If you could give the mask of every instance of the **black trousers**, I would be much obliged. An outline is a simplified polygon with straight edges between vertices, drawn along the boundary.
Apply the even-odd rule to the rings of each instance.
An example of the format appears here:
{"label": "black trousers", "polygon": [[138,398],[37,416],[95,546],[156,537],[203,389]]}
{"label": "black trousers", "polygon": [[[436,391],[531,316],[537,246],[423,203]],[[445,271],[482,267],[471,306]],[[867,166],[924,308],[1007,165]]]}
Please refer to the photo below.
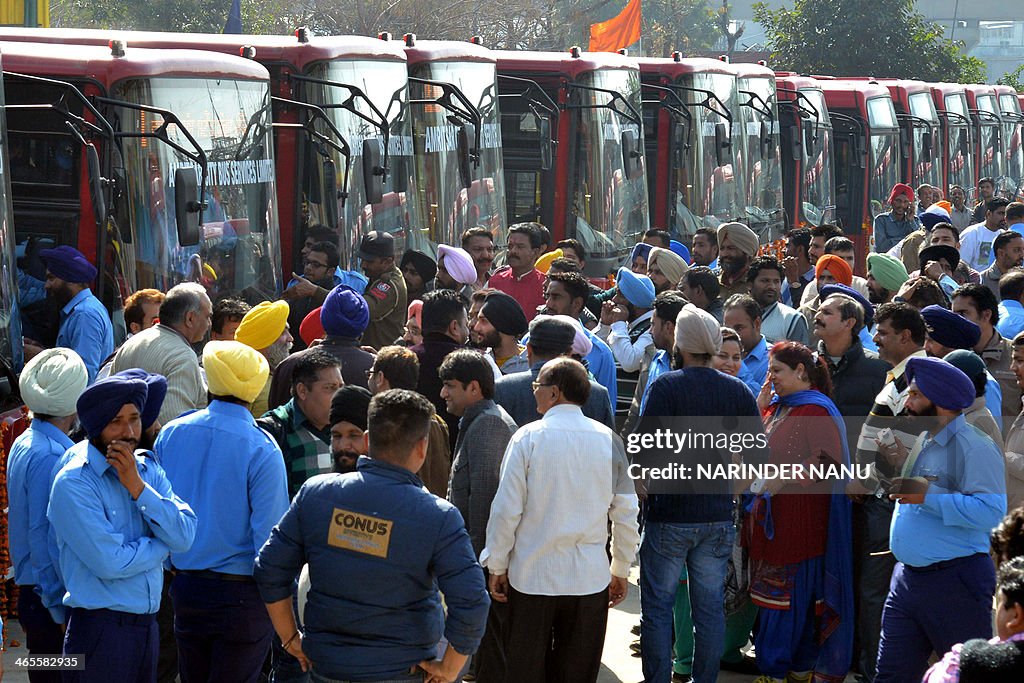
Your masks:
{"label": "black trousers", "polygon": [[[894,508],[893,502],[871,496],[864,503],[853,505],[853,518],[855,549],[856,589],[856,632],[860,648],[857,658],[861,674],[869,681],[874,680],[882,627],[882,615],[896,561],[889,549],[890,526]],[[875,556],[871,553],[884,553]]]}
{"label": "black trousers", "polygon": [[[63,634],[59,625],[55,623],[36,592],[33,585],[23,585],[19,587],[18,610],[20,623],[26,634],[26,647],[30,655],[35,656],[51,655],[56,656],[62,654],[63,642]],[[48,671],[30,670],[27,675],[31,683],[59,683],[62,679],[60,671]]]}
{"label": "black trousers", "polygon": [[[505,679],[507,659],[506,652],[506,644],[508,636],[509,610],[509,604],[492,601],[490,607],[487,620],[486,629],[474,659],[474,669],[478,683],[502,683]],[[484,569],[486,583],[489,573]]]}
{"label": "black trousers", "polygon": [[179,668],[182,683],[224,681],[257,683],[264,661],[270,649],[273,630],[267,611],[254,582],[242,582],[188,575],[178,571],[171,586],[175,618],[174,629],[178,647]]}
{"label": "black trousers", "polygon": [[170,597],[170,586],[174,576],[170,571],[164,571],[164,577],[160,607],[157,613],[157,621],[159,632],[159,652],[157,666],[157,683],[174,683],[178,676],[178,657],[177,646],[174,631],[174,613],[172,601]]}
{"label": "black trousers", "polygon": [[608,608],[608,589],[590,595],[578,596],[544,596],[523,594],[511,588],[509,600],[509,635],[507,645],[507,683],[594,683],[598,677],[606,631]]}

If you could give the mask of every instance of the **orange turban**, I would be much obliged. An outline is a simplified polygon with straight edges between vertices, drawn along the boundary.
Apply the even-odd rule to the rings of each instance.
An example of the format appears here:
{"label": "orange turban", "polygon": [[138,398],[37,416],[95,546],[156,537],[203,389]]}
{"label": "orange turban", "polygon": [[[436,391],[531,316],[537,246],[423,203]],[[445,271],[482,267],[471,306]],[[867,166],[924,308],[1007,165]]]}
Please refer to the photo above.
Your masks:
{"label": "orange turban", "polygon": [[852,269],[848,262],[840,257],[833,254],[820,256],[815,267],[815,272],[816,278],[819,278],[824,270],[828,270],[836,280],[838,282],[848,286],[852,286]]}

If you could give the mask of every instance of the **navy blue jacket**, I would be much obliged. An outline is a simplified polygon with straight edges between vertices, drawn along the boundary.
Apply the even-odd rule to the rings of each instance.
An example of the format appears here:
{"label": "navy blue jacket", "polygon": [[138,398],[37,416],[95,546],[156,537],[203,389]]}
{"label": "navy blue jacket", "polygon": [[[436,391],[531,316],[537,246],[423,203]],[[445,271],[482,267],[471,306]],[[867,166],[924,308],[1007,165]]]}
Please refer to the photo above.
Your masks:
{"label": "navy blue jacket", "polygon": [[[643,417],[719,418],[737,416],[751,420],[743,423],[745,428],[763,433],[756,401],[744,382],[708,367],[690,367],[661,374],[650,387]],[[704,523],[728,521],[732,519],[733,497],[725,479],[703,483],[702,490],[719,490],[723,492],[694,495],[661,494],[648,496],[647,519],[651,521],[677,523]],[[713,420],[689,419],[676,422],[674,431],[681,431],[716,424]],[[746,461],[767,460],[767,449],[754,448],[743,453]],[[698,456],[698,461],[713,462],[715,458]],[[641,432],[645,425],[641,422]]]}
{"label": "navy blue jacket", "polygon": [[[490,603],[481,567],[477,561],[461,515],[453,505],[429,493],[414,473],[386,462],[361,457],[355,473],[317,475],[304,484],[257,557],[254,575],[265,602],[275,602],[292,596],[293,584],[303,564],[308,563],[311,586],[305,610],[303,648],[321,676],[342,680],[382,680],[404,673],[424,659],[433,659],[442,633],[459,653],[474,654],[483,635]],[[444,592],[447,614],[443,612],[439,592]]]}

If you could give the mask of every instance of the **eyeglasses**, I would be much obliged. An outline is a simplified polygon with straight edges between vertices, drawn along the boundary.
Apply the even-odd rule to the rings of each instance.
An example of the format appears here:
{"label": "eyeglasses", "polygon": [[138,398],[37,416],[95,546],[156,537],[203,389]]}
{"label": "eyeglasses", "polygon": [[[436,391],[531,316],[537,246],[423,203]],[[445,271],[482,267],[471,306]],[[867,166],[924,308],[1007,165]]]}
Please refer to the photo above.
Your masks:
{"label": "eyeglasses", "polygon": [[553,387],[557,385],[550,383],[543,383],[536,381],[534,381],[531,383],[533,391],[535,391],[541,387]]}
{"label": "eyeglasses", "polygon": [[375,369],[372,368],[365,371],[365,374],[368,379],[374,374],[377,373]]}
{"label": "eyeglasses", "polygon": [[317,268],[328,268],[327,264],[307,259],[303,262],[305,266],[309,266]]}

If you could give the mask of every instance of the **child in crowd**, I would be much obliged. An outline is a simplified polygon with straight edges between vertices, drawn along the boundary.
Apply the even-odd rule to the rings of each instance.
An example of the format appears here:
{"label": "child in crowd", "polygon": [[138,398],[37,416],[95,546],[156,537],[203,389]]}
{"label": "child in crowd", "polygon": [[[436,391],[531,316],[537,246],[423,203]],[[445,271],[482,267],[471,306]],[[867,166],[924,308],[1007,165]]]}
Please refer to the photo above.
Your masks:
{"label": "child in crowd", "polygon": [[996,593],[998,604],[996,615],[997,637],[990,640],[976,639],[957,645],[926,673],[923,683],[992,683],[1024,680],[1024,557],[1018,556],[1004,563],[999,569]]}

